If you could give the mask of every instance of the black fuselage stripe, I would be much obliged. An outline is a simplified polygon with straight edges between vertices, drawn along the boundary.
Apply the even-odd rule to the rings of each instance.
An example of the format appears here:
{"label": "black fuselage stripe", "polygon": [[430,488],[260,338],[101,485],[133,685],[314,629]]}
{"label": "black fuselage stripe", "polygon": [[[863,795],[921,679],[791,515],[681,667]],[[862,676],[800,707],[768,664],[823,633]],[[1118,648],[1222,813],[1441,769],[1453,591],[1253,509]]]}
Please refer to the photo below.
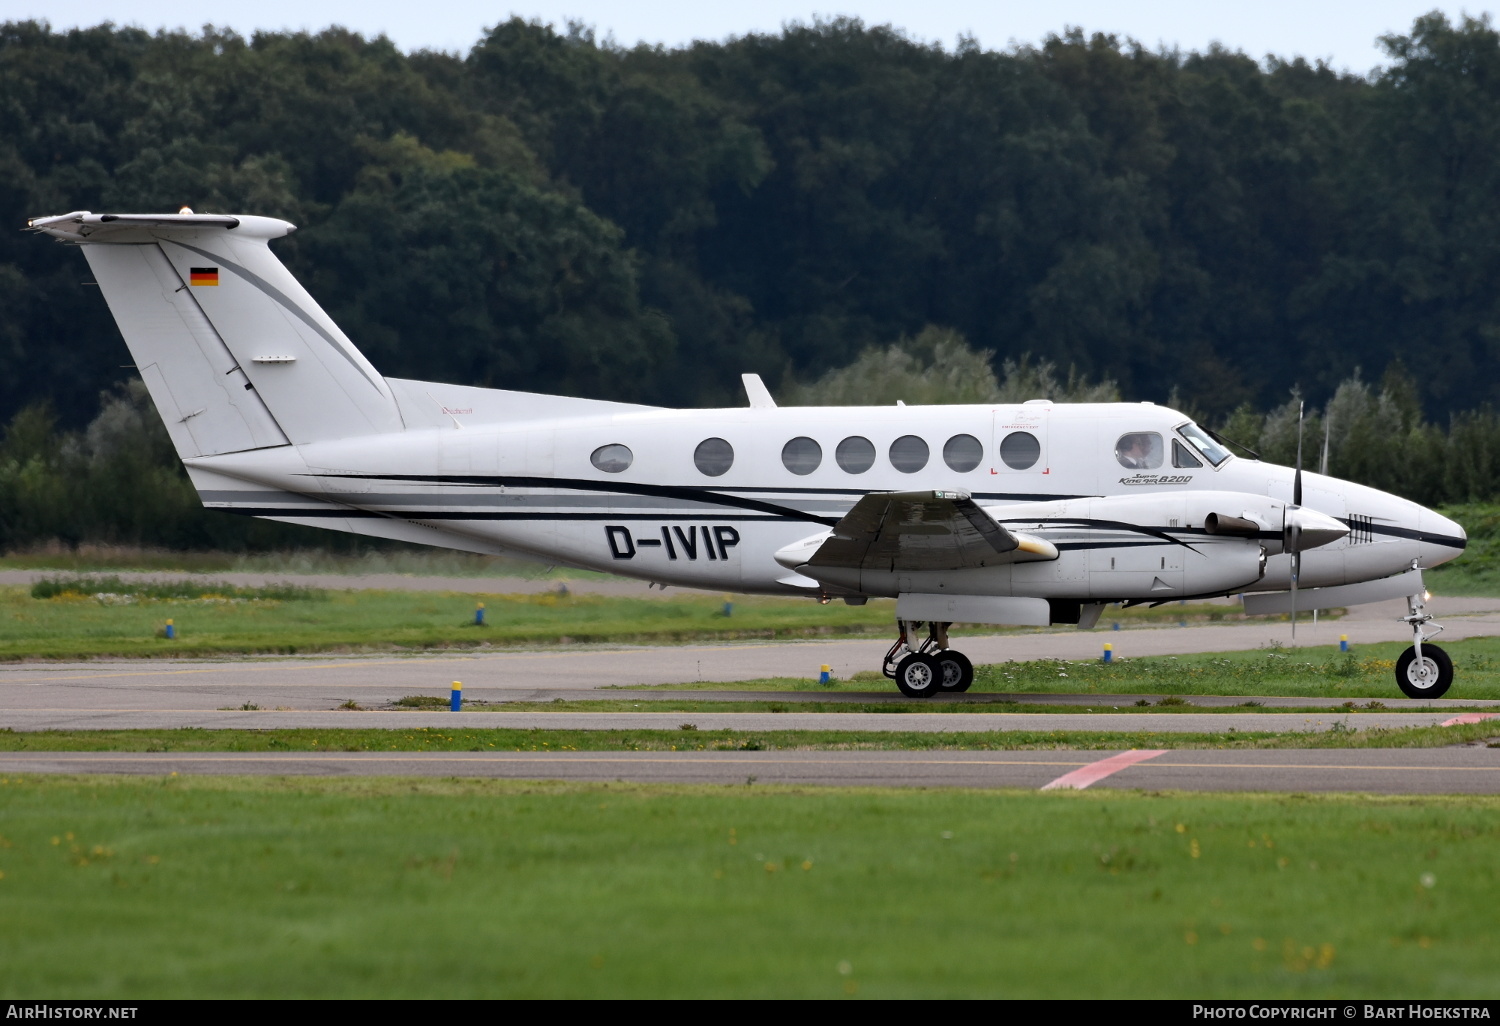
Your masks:
{"label": "black fuselage stripe", "polygon": [[751,510],[785,519],[805,521],[832,526],[840,519],[805,512],[792,507],[727,494],[707,489],[673,486],[636,485],[625,482],[610,482],[555,478],[423,475],[318,475],[326,478],[407,481],[488,486],[611,492],[691,501]]}
{"label": "black fuselage stripe", "polygon": [[1119,530],[1129,533],[1144,534],[1157,538],[1162,542],[1180,546],[1196,551],[1195,547],[1182,539],[1173,537],[1168,530],[1182,530],[1174,528],[1165,529],[1114,521],[1083,518],[1013,518],[1000,520],[1002,524],[1021,524],[1038,522],[1050,525],[1073,525],[1091,528],[1103,528]]}
{"label": "black fuselage stripe", "polygon": [[[318,475],[337,479],[393,480],[508,487],[608,492],[670,499],[750,510],[762,514],[758,516],[720,514],[711,510],[694,513],[558,513],[438,510],[434,511],[343,509],[323,507],[305,509],[268,507],[209,507],[250,516],[297,516],[323,518],[370,518],[393,517],[399,519],[521,521],[526,520],[695,520],[712,519],[748,522],[763,520],[789,520],[835,526],[841,518],[821,516],[785,506],[694,487],[680,486],[655,486],[585,480],[524,477],[482,477],[427,475]],[[998,520],[1002,524],[1042,523],[1049,525],[1070,524],[1090,528],[1108,528],[1156,537],[1162,542],[1194,549],[1193,545],[1168,532],[1210,537],[1202,528],[1164,528],[1085,518],[1018,518]],[[1464,538],[1426,533],[1389,524],[1360,522],[1357,528],[1376,534],[1464,550],[1468,541]],[[879,494],[839,490],[798,489],[803,494]],[[1281,538],[1280,532],[1266,531],[1258,533],[1261,541]],[[1034,497],[988,495],[992,498],[1027,499]],[[792,489],[741,489],[771,492]],[[1081,496],[1050,496],[1038,498],[1076,498]],[[1351,520],[1339,520],[1353,529]]]}
{"label": "black fuselage stripe", "polygon": [[[786,518],[771,515],[727,514],[711,511],[680,513],[631,513],[602,511],[580,512],[413,510],[388,510],[344,509],[330,506],[316,507],[270,507],[228,506],[208,508],[241,515],[264,517],[295,517],[325,519],[394,519],[412,521],[502,521],[506,522],[555,521],[593,523],[646,522],[702,522],[783,523]],[[1183,544],[1167,536],[1146,541],[1057,542],[1058,551],[1100,548],[1121,548]]]}
{"label": "black fuselage stripe", "polygon": [[422,520],[485,521],[571,521],[609,523],[625,521],[766,522],[781,522],[788,518],[766,515],[730,514],[708,511],[693,513],[527,512],[429,510],[388,510],[342,509],[334,507],[274,507],[216,506],[209,509],[243,515],[265,517],[278,517]]}
{"label": "black fuselage stripe", "polygon": [[1340,518],[1340,522],[1348,526],[1351,530],[1383,535],[1463,550],[1467,548],[1467,539],[1451,536],[1425,533],[1418,530],[1372,521],[1355,521]]}
{"label": "black fuselage stripe", "polygon": [[1056,543],[1055,547],[1059,552],[1066,551],[1077,551],[1101,549],[1117,549],[1143,547],[1152,547],[1167,546],[1168,542],[1154,540],[1152,541],[1137,541],[1125,542],[1117,541]]}
{"label": "black fuselage stripe", "polygon": [[[767,513],[783,518],[834,526],[841,518],[817,515],[789,506],[698,486],[649,485],[614,481],[523,476],[361,474],[325,474],[318,477],[338,479],[405,481],[490,487],[506,487],[587,491],[657,497],[734,507]],[[863,496],[888,490],[747,487],[734,489],[735,492],[754,492],[763,494],[838,495]],[[975,493],[973,498],[1016,501],[1051,501],[1084,496],[987,493]]]}

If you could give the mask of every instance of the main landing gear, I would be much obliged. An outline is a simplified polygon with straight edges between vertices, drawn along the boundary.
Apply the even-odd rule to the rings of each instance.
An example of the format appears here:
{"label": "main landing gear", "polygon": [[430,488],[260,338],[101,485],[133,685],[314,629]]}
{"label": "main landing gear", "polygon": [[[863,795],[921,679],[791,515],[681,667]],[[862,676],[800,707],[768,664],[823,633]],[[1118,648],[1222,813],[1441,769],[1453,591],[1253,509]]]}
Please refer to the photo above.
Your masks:
{"label": "main landing gear", "polygon": [[1397,684],[1406,696],[1413,699],[1438,698],[1448,691],[1454,676],[1453,662],[1444,650],[1427,642],[1443,630],[1442,626],[1435,626],[1429,634],[1424,629],[1433,617],[1425,612],[1423,594],[1408,596],[1408,615],[1399,619],[1411,626],[1415,643],[1403,653],[1397,661],[1395,669]]}
{"label": "main landing gear", "polygon": [[948,647],[948,629],[951,623],[935,622],[927,624],[927,637],[914,649],[909,640],[924,626],[924,622],[898,620],[899,637],[885,657],[882,668],[883,673],[894,680],[902,693],[909,697],[929,697],[940,692],[960,693],[969,689],[975,674],[971,661],[961,653]]}

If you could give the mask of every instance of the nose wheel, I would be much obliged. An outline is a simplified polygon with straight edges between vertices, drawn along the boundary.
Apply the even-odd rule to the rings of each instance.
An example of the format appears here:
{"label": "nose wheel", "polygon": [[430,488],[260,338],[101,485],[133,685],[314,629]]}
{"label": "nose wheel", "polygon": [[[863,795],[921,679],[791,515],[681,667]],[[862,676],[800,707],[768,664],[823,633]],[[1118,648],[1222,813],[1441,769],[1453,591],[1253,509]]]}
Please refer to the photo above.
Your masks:
{"label": "nose wheel", "polygon": [[1435,645],[1427,644],[1421,647],[1420,656],[1415,646],[1407,649],[1398,659],[1395,670],[1398,686],[1407,697],[1415,699],[1436,698],[1447,692],[1452,683],[1454,672],[1451,659],[1444,650]]}
{"label": "nose wheel", "polygon": [[961,653],[948,647],[947,623],[934,622],[927,625],[927,637],[914,649],[908,641],[924,623],[917,621],[898,621],[899,636],[883,661],[882,672],[896,682],[898,689],[908,697],[929,697],[940,692],[966,692],[973,683],[974,673],[972,662]]}
{"label": "nose wheel", "polygon": [[1409,624],[1413,630],[1414,644],[1399,656],[1395,669],[1395,677],[1399,688],[1407,697],[1415,699],[1431,699],[1440,697],[1450,689],[1454,676],[1452,660],[1443,649],[1427,642],[1442,630],[1442,626],[1436,626],[1429,633],[1425,628],[1432,618],[1425,610],[1423,594],[1408,596],[1409,615],[1400,619]]}

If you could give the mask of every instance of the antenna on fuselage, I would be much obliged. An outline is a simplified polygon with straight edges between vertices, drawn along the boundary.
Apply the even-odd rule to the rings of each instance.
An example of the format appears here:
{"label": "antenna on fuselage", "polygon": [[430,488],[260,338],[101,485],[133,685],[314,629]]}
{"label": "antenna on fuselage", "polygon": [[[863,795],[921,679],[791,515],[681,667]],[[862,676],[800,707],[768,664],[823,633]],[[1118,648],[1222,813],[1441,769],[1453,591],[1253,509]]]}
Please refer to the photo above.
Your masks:
{"label": "antenna on fuselage", "polygon": [[1329,408],[1325,408],[1323,421],[1324,431],[1324,436],[1320,462],[1320,474],[1326,476],[1328,472],[1331,426],[1331,419]]}

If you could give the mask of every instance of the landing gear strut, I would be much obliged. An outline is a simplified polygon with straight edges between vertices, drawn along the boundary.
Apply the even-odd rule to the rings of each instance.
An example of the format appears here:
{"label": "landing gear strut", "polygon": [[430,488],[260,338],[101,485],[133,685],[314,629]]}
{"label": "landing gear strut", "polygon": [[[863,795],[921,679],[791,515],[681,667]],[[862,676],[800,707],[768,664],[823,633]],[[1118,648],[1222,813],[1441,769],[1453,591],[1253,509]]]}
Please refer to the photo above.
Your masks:
{"label": "landing gear strut", "polygon": [[1445,628],[1437,624],[1429,633],[1424,628],[1433,618],[1425,612],[1423,594],[1408,596],[1408,615],[1399,619],[1411,627],[1415,643],[1401,655],[1396,664],[1395,673],[1398,686],[1407,697],[1415,699],[1428,699],[1441,697],[1450,688],[1454,674],[1452,661],[1444,650],[1428,642]]}
{"label": "landing gear strut", "polygon": [[954,693],[966,691],[972,685],[974,673],[971,661],[961,653],[948,647],[948,629],[951,623],[933,622],[925,625],[928,629],[926,639],[913,649],[909,640],[925,623],[918,621],[898,620],[899,637],[883,660],[882,673],[894,680],[903,694],[909,697],[929,697],[941,691]]}

